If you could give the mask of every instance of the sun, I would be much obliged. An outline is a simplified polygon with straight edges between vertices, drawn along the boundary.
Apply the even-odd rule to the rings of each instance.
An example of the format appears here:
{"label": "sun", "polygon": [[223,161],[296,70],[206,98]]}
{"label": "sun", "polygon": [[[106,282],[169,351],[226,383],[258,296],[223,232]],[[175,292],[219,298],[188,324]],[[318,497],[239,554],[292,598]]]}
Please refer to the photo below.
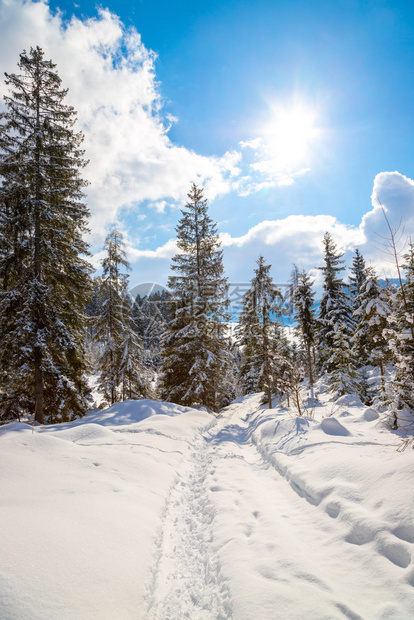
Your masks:
{"label": "sun", "polygon": [[272,106],[271,121],[264,126],[262,131],[263,143],[270,157],[278,167],[289,168],[308,165],[312,155],[312,151],[319,136],[319,130],[317,126],[317,116],[314,110],[303,105],[297,104],[290,107],[278,105]]}

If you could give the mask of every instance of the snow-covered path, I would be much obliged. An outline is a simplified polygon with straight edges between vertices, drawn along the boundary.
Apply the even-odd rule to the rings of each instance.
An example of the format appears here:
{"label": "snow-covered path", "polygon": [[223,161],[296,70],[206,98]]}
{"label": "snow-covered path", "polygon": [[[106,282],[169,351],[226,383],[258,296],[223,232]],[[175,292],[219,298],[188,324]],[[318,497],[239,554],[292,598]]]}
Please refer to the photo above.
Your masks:
{"label": "snow-covered path", "polygon": [[208,453],[208,446],[203,436],[195,444],[187,467],[181,471],[168,498],[158,542],[158,551],[151,592],[148,617],[160,620],[166,620],[190,618],[223,620],[232,616],[228,589],[222,578],[217,557],[212,541],[212,522],[215,516],[213,507],[207,495],[206,481],[211,459]]}
{"label": "snow-covered path", "polygon": [[[390,601],[390,589],[380,587],[389,580],[390,562],[400,570],[411,564],[412,545],[402,545],[400,536],[385,533],[372,545],[375,533],[368,525],[369,515],[360,518],[351,511],[362,500],[356,489],[348,488],[348,514],[339,501],[329,501],[330,489],[324,502],[305,484],[289,479],[289,469],[278,468],[264,449],[260,450],[256,443],[254,419],[260,406],[258,397],[251,397],[227,408],[221,419],[194,446],[189,466],[178,478],[167,504],[153,585],[149,617],[159,620],[234,618],[238,620],[272,620],[276,618],[308,619],[411,618],[414,610],[414,596],[411,576]],[[333,443],[340,442],[340,436],[335,433],[335,421],[328,426]],[[413,542],[414,528],[407,528],[406,542]]]}
{"label": "snow-covered path", "polygon": [[[224,575],[231,575],[229,586],[233,603],[234,617],[241,620],[253,620],[258,614],[257,600],[260,600],[260,619],[269,620],[274,618],[321,619],[374,617],[381,597],[376,580],[364,579],[365,575],[372,573],[372,554],[367,555],[362,547],[345,541],[346,529],[336,518],[335,505],[327,503],[327,510],[320,510],[300,485],[292,485],[260,454],[250,435],[249,417],[252,404],[248,402],[243,416],[241,405],[233,405],[226,413],[226,422],[211,442],[214,467],[211,473],[210,493],[214,494],[216,510],[215,529],[218,535],[215,542],[220,551]],[[363,597],[357,592],[362,583]]]}
{"label": "snow-covered path", "polygon": [[325,619],[408,620],[414,617],[414,450],[397,453],[398,439],[378,423],[378,414],[358,403],[330,403],[322,398],[314,418],[297,418],[291,411],[264,409],[258,395],[241,399],[226,409],[218,419],[207,413],[151,401],[128,401],[67,425],[32,429],[23,424],[0,428],[0,520],[3,539],[0,566],[0,619],[5,620],[207,620],[321,620]]}

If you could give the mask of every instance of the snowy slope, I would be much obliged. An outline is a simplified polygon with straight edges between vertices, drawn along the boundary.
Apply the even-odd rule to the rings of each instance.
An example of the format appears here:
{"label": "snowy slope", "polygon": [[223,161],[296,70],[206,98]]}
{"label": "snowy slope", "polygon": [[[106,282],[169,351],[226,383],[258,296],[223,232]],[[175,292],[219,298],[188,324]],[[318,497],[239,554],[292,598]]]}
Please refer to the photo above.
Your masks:
{"label": "snowy slope", "polygon": [[127,401],[67,425],[31,428],[21,423],[0,427],[0,524],[2,537],[0,569],[0,619],[5,620],[147,619],[151,620],[216,619],[254,620],[293,619],[403,619],[414,618],[414,503],[413,499],[414,451],[396,452],[400,440],[381,425],[376,412],[357,404],[320,402],[311,418],[297,418],[288,410],[261,408],[259,394],[230,405],[218,419],[205,412],[153,401]]}

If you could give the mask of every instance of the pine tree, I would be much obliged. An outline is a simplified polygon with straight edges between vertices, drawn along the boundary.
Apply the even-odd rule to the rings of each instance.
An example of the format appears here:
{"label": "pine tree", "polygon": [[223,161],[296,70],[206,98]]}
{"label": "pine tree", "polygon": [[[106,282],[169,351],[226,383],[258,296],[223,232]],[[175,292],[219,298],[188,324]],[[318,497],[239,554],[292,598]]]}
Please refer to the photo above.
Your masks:
{"label": "pine tree", "polygon": [[246,393],[253,391],[264,390],[266,394],[269,408],[272,408],[272,393],[283,391],[284,366],[286,362],[280,348],[276,346],[280,332],[280,326],[276,316],[280,311],[280,304],[282,297],[279,289],[274,285],[270,272],[271,265],[265,265],[264,257],[260,256],[257,262],[257,267],[254,271],[255,275],[252,280],[250,288],[243,297],[243,305],[238,327],[238,344],[243,348],[244,360],[241,369],[240,381]]}
{"label": "pine tree", "polygon": [[354,313],[357,323],[352,341],[354,350],[360,366],[369,364],[380,369],[382,398],[385,394],[385,372],[386,364],[390,362],[390,351],[384,331],[388,326],[387,318],[391,313],[391,309],[387,300],[387,291],[380,284],[373,268],[369,266],[366,270],[366,280],[361,284],[359,294],[356,299],[357,307]]}
{"label": "pine tree", "polygon": [[259,385],[259,380],[263,363],[263,351],[261,345],[261,335],[262,329],[258,310],[256,293],[253,278],[251,288],[244,294],[242,302],[242,309],[236,330],[237,342],[241,352],[241,361],[239,377],[239,383],[242,389],[243,394],[255,393],[260,390]]}
{"label": "pine tree", "polygon": [[358,330],[357,324],[361,322],[361,316],[357,319],[357,312],[361,303],[359,295],[366,282],[368,274],[370,270],[366,267],[364,258],[356,248],[351,268],[350,270],[351,274],[349,277],[348,290],[350,294],[350,302],[353,320],[355,327],[355,333],[351,336],[354,358],[360,370],[367,364],[367,351],[363,344],[363,339],[362,335],[364,328],[361,323],[359,326],[359,332],[360,336],[357,337],[356,333]]}
{"label": "pine tree", "polygon": [[352,264],[351,270],[351,274],[349,277],[349,283],[348,288],[350,293],[353,306],[354,311],[358,306],[357,296],[359,295],[362,286],[366,280],[367,275],[365,261],[363,257],[360,253],[358,249],[356,249]]}
{"label": "pine tree", "polygon": [[[296,347],[290,345],[286,334],[286,330],[278,320],[274,320],[274,332],[270,347],[269,364],[272,389],[272,393],[280,397],[287,396],[289,404],[290,395],[295,392],[298,384],[299,376],[301,377],[299,381],[303,380],[302,368],[295,368]],[[276,311],[279,316],[282,312],[280,308],[279,307]],[[300,371],[297,374],[296,370]]]}
{"label": "pine tree", "polygon": [[67,420],[86,412],[88,390],[84,375],[86,367],[84,351],[84,308],[90,286],[90,267],[82,257],[88,250],[82,237],[86,230],[88,211],[82,200],[85,183],[79,173],[86,164],[80,146],[84,137],[73,130],[77,115],[73,109],[63,103],[68,90],[63,89],[54,64],[44,59],[43,51],[37,47],[21,54],[19,64],[20,74],[5,74],[9,93],[5,98],[5,110],[0,117],[0,293],[0,340],[4,345],[0,362],[0,417],[4,419],[33,412],[38,423]]}
{"label": "pine tree", "polygon": [[[303,402],[301,396],[301,385],[305,375],[305,369],[306,367],[303,349],[295,342],[292,342],[285,350],[285,355],[287,356],[289,363],[286,374],[287,382],[288,405],[290,405],[290,401],[293,400],[293,405],[296,409],[299,416],[303,415],[306,406]],[[313,401],[313,394],[312,396],[312,403]]]}
{"label": "pine tree", "polygon": [[285,306],[286,310],[286,314],[291,318],[295,313],[295,296],[296,292],[299,282],[300,275],[300,271],[297,265],[293,264],[293,266],[287,288],[284,297]]}
{"label": "pine tree", "polygon": [[129,277],[123,270],[129,269],[129,264],[126,258],[122,234],[114,228],[109,234],[106,239],[104,248],[106,255],[102,262],[101,290],[100,294],[103,301],[101,313],[96,319],[96,337],[102,347],[102,353],[99,362],[100,375],[99,387],[103,392],[105,401],[111,404],[127,398],[139,398],[147,396],[146,374],[142,365],[142,346],[133,327],[132,306],[128,291]]}
{"label": "pine tree", "polygon": [[356,369],[350,341],[344,326],[341,322],[333,335],[333,345],[331,351],[331,356],[327,359],[327,364],[331,369],[328,376],[328,382],[329,390],[334,393],[335,397],[341,396],[354,393],[357,389],[357,379],[358,375]]}
{"label": "pine tree", "polygon": [[353,327],[349,298],[346,292],[344,283],[340,275],[344,268],[343,253],[337,251],[336,245],[331,235],[327,232],[323,239],[325,251],[324,259],[325,265],[319,268],[323,274],[323,292],[318,319],[318,338],[320,361],[322,365],[322,370],[327,371],[333,370],[332,359],[332,351],[336,343],[335,335],[338,329],[342,327],[344,337],[350,337]]}
{"label": "pine tree", "polygon": [[145,352],[144,356],[146,364],[154,369],[158,369],[161,363],[161,338],[166,329],[167,323],[162,311],[165,297],[161,297],[160,293],[152,294],[141,298],[138,294],[133,305],[132,314],[135,328],[139,338],[141,339]]}
{"label": "pine tree", "polygon": [[[404,255],[405,265],[403,265],[405,280],[395,292],[392,299],[392,311],[388,319],[389,327],[383,331],[388,340],[393,356],[395,368],[395,375],[391,385],[393,397],[391,405],[395,415],[394,426],[400,426],[407,423],[398,412],[404,409],[414,411],[414,339],[413,335],[414,327],[414,244],[410,243],[408,252]],[[411,419],[408,424],[413,424]]]}
{"label": "pine tree", "polygon": [[202,189],[193,184],[188,195],[189,200],[182,212],[182,217],[177,227],[177,244],[180,252],[173,258],[172,271],[168,285],[175,310],[163,339],[162,348],[163,359],[161,385],[162,398],[187,406],[202,405],[215,411],[227,403],[230,386],[228,377],[230,357],[226,336],[228,316],[227,281],[223,274],[222,252],[215,225],[208,214],[207,202],[204,198]]}
{"label": "pine tree", "polygon": [[121,394],[121,400],[146,398],[151,395],[148,373],[143,365],[143,349],[142,342],[137,335],[132,316],[132,303],[129,295],[126,290],[123,296],[123,325],[122,336],[119,348],[119,358],[118,377]]}
{"label": "pine tree", "polygon": [[295,316],[297,323],[296,331],[304,345],[306,352],[306,359],[312,402],[313,400],[313,389],[314,381],[313,372],[312,351],[315,340],[316,323],[315,312],[313,308],[315,302],[314,297],[315,294],[312,288],[313,283],[304,270],[298,277],[298,283],[293,297],[293,301],[295,310]]}

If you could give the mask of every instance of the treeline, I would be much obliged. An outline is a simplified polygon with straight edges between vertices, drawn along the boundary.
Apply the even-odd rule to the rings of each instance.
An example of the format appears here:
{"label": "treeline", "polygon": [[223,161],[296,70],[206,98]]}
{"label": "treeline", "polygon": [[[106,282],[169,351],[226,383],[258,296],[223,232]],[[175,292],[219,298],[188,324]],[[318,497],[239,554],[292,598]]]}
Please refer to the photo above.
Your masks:
{"label": "treeline", "polygon": [[289,303],[295,314],[295,338],[289,338],[282,323],[287,303],[270,275],[271,266],[260,255],[248,290],[244,295],[235,338],[230,334],[230,300],[216,225],[210,217],[202,189],[193,184],[176,230],[178,254],[173,258],[167,292],[132,300],[129,294],[128,264],[121,232],[112,229],[106,240],[100,276],[93,277],[84,240],[89,214],[83,200],[84,181],[80,174],[86,163],[81,147],[83,135],[74,131],[76,112],[64,103],[65,93],[53,62],[45,60],[40,47],[20,55],[19,74],[5,74],[10,93],[5,98],[6,111],[0,117],[0,416],[2,422],[33,416],[38,423],[66,421],[85,414],[92,403],[88,375],[96,375],[103,405],[123,400],[150,397],[218,411],[238,396],[260,391],[271,408],[273,398],[289,399],[301,415],[308,403],[303,401],[303,385],[308,386],[310,403],[315,402],[314,384],[324,374],[329,388],[337,396],[357,392],[364,403],[377,402],[389,408],[393,427],[403,424],[405,414],[414,409],[414,343],[413,324],[414,296],[414,250],[411,244],[404,258],[404,278],[397,287],[381,284],[372,267],[366,267],[363,257],[356,251],[349,280],[345,283],[343,255],[328,232],[324,237],[323,292],[317,312],[312,280],[308,274],[294,267],[289,289]]}
{"label": "treeline", "polygon": [[[264,390],[270,408],[272,396],[290,399],[300,415],[315,402],[314,386],[317,379],[324,376],[328,390],[336,397],[356,393],[364,404],[374,403],[388,409],[390,424],[393,428],[412,425],[414,406],[414,245],[410,243],[402,267],[404,277],[397,282],[380,282],[373,267],[367,266],[359,251],[355,252],[348,281],[344,280],[345,262],[329,232],[324,235],[324,264],[318,268],[322,274],[323,291],[320,303],[316,305],[312,279],[308,274],[294,266],[288,295],[295,321],[294,338],[287,339],[282,321],[286,308],[286,300],[269,275],[270,266],[265,264],[263,257],[259,258],[250,290],[245,294],[238,329],[238,343],[242,346],[239,379],[243,394]],[[302,397],[304,380],[309,392],[309,399],[306,403]]]}

